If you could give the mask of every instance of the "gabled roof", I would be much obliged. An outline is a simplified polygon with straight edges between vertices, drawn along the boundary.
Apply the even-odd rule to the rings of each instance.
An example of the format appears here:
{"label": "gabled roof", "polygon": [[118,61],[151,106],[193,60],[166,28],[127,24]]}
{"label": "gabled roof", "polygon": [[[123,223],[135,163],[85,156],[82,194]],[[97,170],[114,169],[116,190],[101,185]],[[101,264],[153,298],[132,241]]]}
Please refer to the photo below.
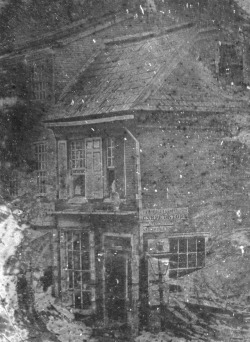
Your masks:
{"label": "gabled roof", "polygon": [[188,52],[190,46],[193,42],[196,32],[195,27],[187,27],[184,29],[168,33],[157,37],[153,32],[139,37],[126,37],[126,40],[112,41],[79,76],[76,82],[63,96],[49,119],[69,119],[92,115],[102,114],[128,110],[132,108],[138,98],[148,91],[148,88],[153,79],[161,77],[163,72],[170,74],[174,68]]}
{"label": "gabled roof", "polygon": [[67,121],[113,113],[144,109],[161,109],[169,111],[177,110],[182,111],[221,111],[227,108],[237,108],[243,105],[241,100],[235,101],[227,97],[218,86],[218,82],[212,78],[211,74],[200,62],[194,61],[190,58],[190,50],[197,36],[197,28],[186,25],[159,35],[152,32],[140,37],[127,37],[107,44],[105,48],[80,74],[76,82],[64,94],[47,119],[49,121]]}

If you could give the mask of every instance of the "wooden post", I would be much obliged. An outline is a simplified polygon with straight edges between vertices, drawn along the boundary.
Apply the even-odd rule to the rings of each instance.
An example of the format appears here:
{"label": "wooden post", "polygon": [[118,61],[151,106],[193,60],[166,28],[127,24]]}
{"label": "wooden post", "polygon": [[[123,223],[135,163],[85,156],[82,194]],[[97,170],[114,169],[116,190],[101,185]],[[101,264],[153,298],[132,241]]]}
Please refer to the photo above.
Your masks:
{"label": "wooden post", "polygon": [[160,310],[160,316],[161,330],[164,331],[165,331],[166,326],[165,325],[165,310],[164,293],[164,287],[163,278],[163,274],[161,270],[161,265],[160,258],[158,258],[158,272],[159,288],[159,292]]}

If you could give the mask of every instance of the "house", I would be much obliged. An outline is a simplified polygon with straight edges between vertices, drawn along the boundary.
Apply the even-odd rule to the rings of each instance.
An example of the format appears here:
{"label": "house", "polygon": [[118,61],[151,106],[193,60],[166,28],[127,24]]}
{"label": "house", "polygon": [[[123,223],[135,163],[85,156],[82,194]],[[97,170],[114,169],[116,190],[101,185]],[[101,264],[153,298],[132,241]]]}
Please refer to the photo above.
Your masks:
{"label": "house", "polygon": [[[176,296],[196,302],[194,294],[183,291],[180,279],[203,268],[206,264],[206,256],[211,240],[223,232],[232,232],[236,226],[245,227],[249,224],[248,199],[248,178],[249,162],[244,144],[233,137],[237,128],[235,118],[249,111],[248,94],[242,91],[236,92],[224,72],[230,60],[225,48],[223,54],[218,54],[226,36],[214,28],[198,30],[194,23],[183,23],[141,33],[144,23],[133,26],[134,34],[122,35],[123,19],[104,27],[97,27],[95,38],[84,32],[74,36],[57,39],[49,37],[50,43],[41,49],[21,50],[18,58],[24,59],[31,76],[31,93],[35,100],[51,104],[43,118],[44,126],[38,133],[33,150],[36,165],[34,186],[40,194],[37,204],[39,215],[32,221],[36,230],[51,232],[50,252],[38,259],[35,266],[50,270],[54,294],[79,317],[92,317],[108,326],[127,324],[135,334],[140,326],[159,323],[158,307],[163,303],[174,308]],[[238,55],[233,55],[234,61],[238,61]],[[237,81],[241,77],[237,71]]]}

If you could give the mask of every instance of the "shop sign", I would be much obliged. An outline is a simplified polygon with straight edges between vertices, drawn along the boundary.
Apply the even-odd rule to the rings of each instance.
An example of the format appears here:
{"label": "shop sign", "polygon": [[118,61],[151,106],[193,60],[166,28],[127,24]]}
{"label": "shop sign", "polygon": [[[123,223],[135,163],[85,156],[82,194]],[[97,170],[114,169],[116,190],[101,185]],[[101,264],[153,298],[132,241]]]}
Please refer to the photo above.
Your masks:
{"label": "shop sign", "polygon": [[188,208],[167,208],[165,209],[142,209],[140,215],[140,220],[142,224],[153,225],[153,226],[158,225],[173,225],[178,222],[179,222],[188,218]]}

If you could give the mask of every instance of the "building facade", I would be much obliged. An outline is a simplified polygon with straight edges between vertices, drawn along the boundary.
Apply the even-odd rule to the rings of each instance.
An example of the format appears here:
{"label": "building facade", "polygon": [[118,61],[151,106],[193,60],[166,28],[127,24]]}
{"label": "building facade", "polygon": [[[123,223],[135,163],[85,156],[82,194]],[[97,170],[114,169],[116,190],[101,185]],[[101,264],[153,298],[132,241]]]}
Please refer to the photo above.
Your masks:
{"label": "building facade", "polygon": [[[165,21],[165,27],[144,31],[147,23],[128,16],[64,38],[47,37],[43,46],[32,48],[27,45],[17,54],[2,57],[2,64],[13,65],[19,61],[25,64],[30,81],[29,89],[32,100],[43,104],[45,113],[32,148],[35,167],[31,178],[19,173],[21,186],[12,185],[12,196],[24,196],[28,186],[36,192],[35,213],[32,221],[33,229],[51,235],[50,248],[45,257],[38,258],[35,267],[51,271],[51,283],[54,293],[65,306],[84,319],[92,317],[108,326],[127,325],[135,335],[140,327],[161,322],[162,306],[174,309],[176,297],[184,301],[197,302],[194,292],[183,289],[183,279],[205,268],[207,255],[213,239],[224,232],[230,233],[238,227],[243,228],[248,226],[248,177],[249,160],[245,145],[234,132],[237,126],[236,118],[248,112],[248,100],[241,92],[235,96],[235,87],[243,83],[244,69],[242,55],[231,53],[233,48],[221,42],[228,40],[227,35],[213,28],[199,30],[193,23],[174,24]],[[121,34],[130,26],[129,34]]]}

